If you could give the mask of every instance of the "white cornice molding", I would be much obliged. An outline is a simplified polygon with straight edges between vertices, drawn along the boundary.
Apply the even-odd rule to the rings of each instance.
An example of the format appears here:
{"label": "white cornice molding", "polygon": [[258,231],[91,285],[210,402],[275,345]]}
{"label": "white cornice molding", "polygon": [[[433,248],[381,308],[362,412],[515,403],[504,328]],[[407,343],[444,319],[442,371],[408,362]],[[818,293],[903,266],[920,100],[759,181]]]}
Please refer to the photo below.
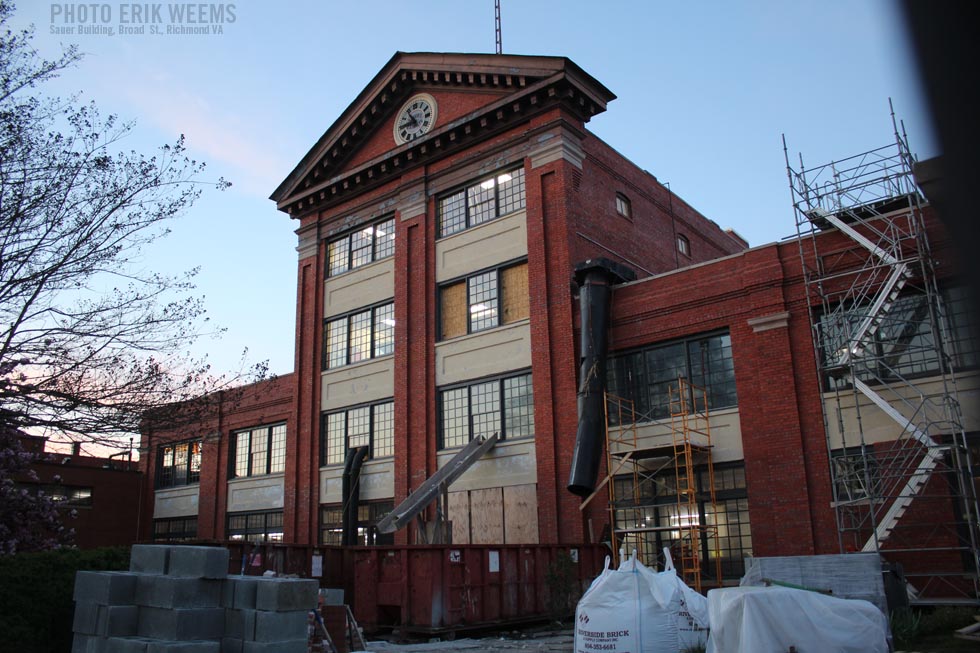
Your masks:
{"label": "white cornice molding", "polygon": [[578,140],[564,132],[559,134],[547,134],[542,136],[544,142],[529,153],[530,163],[532,169],[540,167],[559,160],[564,160],[581,169],[586,155]]}
{"label": "white cornice molding", "polygon": [[782,312],[748,319],[747,324],[752,328],[754,333],[757,333],[773,329],[787,327],[790,314],[789,312]]}

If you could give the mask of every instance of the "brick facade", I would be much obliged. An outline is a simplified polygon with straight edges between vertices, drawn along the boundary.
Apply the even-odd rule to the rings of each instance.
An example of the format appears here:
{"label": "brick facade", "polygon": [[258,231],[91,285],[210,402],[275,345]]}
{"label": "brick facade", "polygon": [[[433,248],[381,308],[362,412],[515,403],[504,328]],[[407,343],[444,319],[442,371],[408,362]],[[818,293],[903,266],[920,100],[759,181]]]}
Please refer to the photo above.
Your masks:
{"label": "brick facade", "polygon": [[[199,537],[224,538],[231,432],[275,420],[287,423],[287,458],[283,481],[285,541],[304,545],[319,544],[319,509],[328,502],[321,491],[331,483],[320,463],[322,401],[329,376],[322,370],[327,294],[327,242],[381,218],[394,217],[393,281],[387,298],[394,302],[394,353],[390,363],[394,411],[391,499],[396,505],[438,469],[439,387],[437,361],[439,318],[438,200],[447,193],[499,171],[523,165],[530,351],[527,361],[514,369],[530,369],[535,402],[533,452],[538,542],[571,544],[595,541],[610,519],[603,500],[580,510],[581,499],[566,491],[577,425],[578,303],[572,268],[585,259],[604,257],[634,269],[640,279],[614,289],[610,341],[612,353],[718,330],[730,334],[738,402],[734,417],[741,435],[754,556],[834,553],[839,550],[820,384],[816,369],[799,246],[795,241],[753,248],[707,218],[589,132],[585,124],[615,96],[566,59],[449,55],[397,55],[323,136],[272,197],[298,223],[299,241],[295,374],[247,389],[244,400],[203,424],[196,432],[206,435],[199,501]],[[439,105],[439,118],[431,135],[397,147],[391,138],[395,111],[415,92],[431,93]],[[184,433],[144,433],[143,452],[148,488],[154,488],[155,451],[160,442],[184,438]],[[822,251],[844,251],[853,245],[834,231],[823,235]],[[949,250],[945,236],[930,217],[938,260]],[[414,524],[394,535],[396,544],[415,543]],[[617,212],[617,196],[629,202],[630,216]],[[153,512],[153,491],[146,493],[144,511]],[[686,238],[688,252],[678,251],[679,236]],[[356,396],[359,380],[348,384]]]}

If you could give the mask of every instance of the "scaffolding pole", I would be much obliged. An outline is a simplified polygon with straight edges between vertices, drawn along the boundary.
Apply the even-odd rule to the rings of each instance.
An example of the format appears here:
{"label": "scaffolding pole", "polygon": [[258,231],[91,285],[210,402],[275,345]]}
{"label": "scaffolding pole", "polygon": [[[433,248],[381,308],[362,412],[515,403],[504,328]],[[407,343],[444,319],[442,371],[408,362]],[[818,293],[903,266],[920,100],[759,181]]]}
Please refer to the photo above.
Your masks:
{"label": "scaffolding pole", "polygon": [[[641,437],[636,423],[639,418],[648,421],[646,416],[638,416],[631,401],[607,393],[605,399],[607,418],[606,444],[608,476],[603,484],[608,483],[611,541],[614,554],[636,552],[639,559],[649,566],[657,565],[660,548],[657,539],[668,541],[679,576],[691,587],[700,592],[704,590],[704,576],[714,576],[714,586],[722,586],[721,560],[718,530],[712,521],[717,513],[714,470],[711,455],[711,435],[706,392],[680,377],[668,390],[670,421],[658,424],[661,435]],[[673,494],[674,501],[657,503],[656,497]],[[701,501],[711,505],[710,512],[700,510]],[[704,474],[705,480],[699,484],[697,474]],[[665,479],[664,471],[674,473]]]}

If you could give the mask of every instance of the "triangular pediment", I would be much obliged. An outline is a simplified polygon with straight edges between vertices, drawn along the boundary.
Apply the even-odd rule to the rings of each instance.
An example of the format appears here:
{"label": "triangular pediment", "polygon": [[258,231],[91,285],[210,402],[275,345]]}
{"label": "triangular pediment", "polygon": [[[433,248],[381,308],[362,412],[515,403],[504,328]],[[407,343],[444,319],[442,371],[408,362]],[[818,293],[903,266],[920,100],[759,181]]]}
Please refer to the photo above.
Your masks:
{"label": "triangular pediment", "polygon": [[[376,184],[421,162],[457,149],[560,102],[584,122],[601,111],[616,96],[566,57],[429,53],[396,53],[310,150],[271,196],[279,208],[296,217]],[[408,99],[423,92],[435,100],[439,114],[430,132],[405,144],[397,142],[394,133],[396,115]]]}

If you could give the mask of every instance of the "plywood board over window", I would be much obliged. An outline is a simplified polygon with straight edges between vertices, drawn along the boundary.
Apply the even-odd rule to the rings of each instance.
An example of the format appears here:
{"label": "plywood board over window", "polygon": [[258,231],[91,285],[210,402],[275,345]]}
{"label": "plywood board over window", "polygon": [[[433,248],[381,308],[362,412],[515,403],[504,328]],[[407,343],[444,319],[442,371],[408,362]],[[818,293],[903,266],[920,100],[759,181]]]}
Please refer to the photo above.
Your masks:
{"label": "plywood board over window", "polygon": [[499,544],[504,543],[503,511],[502,488],[498,487],[471,491],[470,501],[471,509],[470,513],[472,544]]}
{"label": "plywood board over window", "polygon": [[440,295],[441,337],[445,339],[467,334],[468,315],[467,298],[467,285],[464,281],[442,288]]}
{"label": "plywood board over window", "polygon": [[528,275],[528,263],[512,266],[501,271],[502,301],[502,325],[529,318]]}
{"label": "plywood board over window", "polygon": [[536,486],[530,485],[509,486],[503,487],[503,495],[505,526],[505,541],[509,544],[527,544],[538,543],[537,499]]}
{"label": "plywood board over window", "polygon": [[452,543],[457,544],[470,544],[470,514],[469,491],[448,492],[448,508],[449,518],[452,523]]}

